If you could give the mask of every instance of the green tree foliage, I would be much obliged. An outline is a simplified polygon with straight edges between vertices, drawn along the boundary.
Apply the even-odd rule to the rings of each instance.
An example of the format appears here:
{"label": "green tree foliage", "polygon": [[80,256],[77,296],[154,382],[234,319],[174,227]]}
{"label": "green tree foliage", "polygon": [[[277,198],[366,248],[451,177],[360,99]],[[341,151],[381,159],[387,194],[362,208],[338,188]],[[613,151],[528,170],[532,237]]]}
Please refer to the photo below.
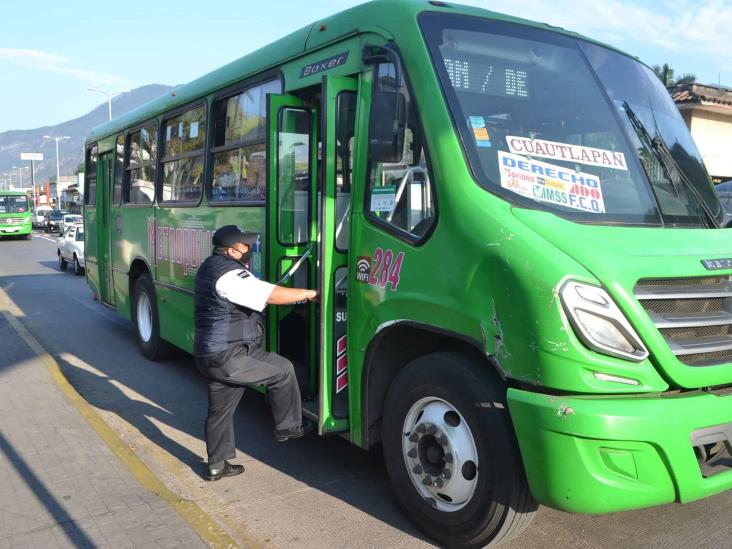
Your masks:
{"label": "green tree foliage", "polygon": [[85,162],[81,162],[77,167],[75,173],[77,175],[80,173],[84,173],[85,168],[84,163]]}
{"label": "green tree foliage", "polygon": [[696,82],[696,75],[690,73],[684,74],[678,77],[675,77],[675,70],[669,65],[665,63],[661,66],[659,65],[655,65],[651,68],[661,81],[665,87],[669,88],[676,85],[683,84],[692,84]]}

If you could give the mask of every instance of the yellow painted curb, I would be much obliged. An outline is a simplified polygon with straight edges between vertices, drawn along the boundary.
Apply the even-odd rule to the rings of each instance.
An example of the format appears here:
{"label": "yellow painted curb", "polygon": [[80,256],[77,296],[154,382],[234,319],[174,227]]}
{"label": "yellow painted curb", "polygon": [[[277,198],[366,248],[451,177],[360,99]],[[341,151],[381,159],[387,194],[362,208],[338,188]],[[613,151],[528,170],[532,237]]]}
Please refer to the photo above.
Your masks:
{"label": "yellow painted curb", "polygon": [[48,369],[57,385],[112,451],[128,469],[143,487],[171,505],[205,542],[215,549],[234,549],[240,546],[208,515],[193,501],[182,499],[167,488],[104,420],[97,413],[93,408],[73,387],[66,378],[55,360],[18,319],[23,313],[5,292],[0,287],[0,312],[13,328],[35,353]]}

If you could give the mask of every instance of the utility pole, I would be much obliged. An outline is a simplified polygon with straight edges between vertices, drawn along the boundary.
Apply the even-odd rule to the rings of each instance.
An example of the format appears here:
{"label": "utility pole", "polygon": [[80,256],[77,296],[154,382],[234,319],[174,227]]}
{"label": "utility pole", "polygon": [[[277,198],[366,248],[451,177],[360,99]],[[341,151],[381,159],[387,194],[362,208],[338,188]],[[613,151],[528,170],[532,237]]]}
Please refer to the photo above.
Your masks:
{"label": "utility pole", "polygon": [[43,153],[25,153],[21,152],[20,156],[21,160],[30,160],[31,164],[31,180],[33,192],[34,200],[34,206],[38,206],[38,198],[35,179],[35,160],[42,161],[43,159]]}
{"label": "utility pole", "polygon": [[66,139],[70,139],[70,136],[63,136],[57,137],[45,135],[43,137],[47,139],[51,139],[55,140],[56,152],[56,187],[57,205],[60,210],[61,205],[60,194],[60,176],[59,153],[59,141]]}

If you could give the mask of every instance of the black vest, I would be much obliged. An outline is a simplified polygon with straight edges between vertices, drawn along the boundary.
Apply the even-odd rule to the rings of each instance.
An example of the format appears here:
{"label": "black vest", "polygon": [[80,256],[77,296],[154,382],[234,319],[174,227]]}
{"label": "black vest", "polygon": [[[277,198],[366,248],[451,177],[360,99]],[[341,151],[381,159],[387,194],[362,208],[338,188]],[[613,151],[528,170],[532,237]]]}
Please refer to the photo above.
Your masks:
{"label": "black vest", "polygon": [[238,262],[222,253],[215,252],[203,262],[196,275],[194,300],[195,334],[193,352],[196,357],[210,357],[227,350],[231,344],[238,343],[259,345],[263,334],[264,318],[262,314],[246,307],[240,306],[223,299],[216,294],[215,286],[219,278],[228,272],[243,268]]}

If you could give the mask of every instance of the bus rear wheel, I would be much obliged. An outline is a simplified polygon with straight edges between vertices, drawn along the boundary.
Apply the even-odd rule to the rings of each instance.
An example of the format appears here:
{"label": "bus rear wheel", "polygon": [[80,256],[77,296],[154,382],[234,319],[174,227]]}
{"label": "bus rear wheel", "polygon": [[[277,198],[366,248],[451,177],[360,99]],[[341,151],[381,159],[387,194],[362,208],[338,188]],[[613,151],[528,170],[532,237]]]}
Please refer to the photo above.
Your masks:
{"label": "bus rear wheel", "polygon": [[446,546],[471,548],[497,544],[513,538],[526,528],[538,507],[530,493],[505,400],[505,387],[486,366],[469,357],[451,353],[435,353],[415,359],[398,374],[388,391],[383,415],[382,436],[386,468],[398,502],[407,516],[423,531]]}
{"label": "bus rear wheel", "polygon": [[143,355],[150,360],[155,361],[161,360],[166,354],[167,346],[160,336],[159,319],[155,292],[152,280],[149,275],[145,274],[138,277],[134,284],[133,295],[132,315],[136,330],[137,341]]}

